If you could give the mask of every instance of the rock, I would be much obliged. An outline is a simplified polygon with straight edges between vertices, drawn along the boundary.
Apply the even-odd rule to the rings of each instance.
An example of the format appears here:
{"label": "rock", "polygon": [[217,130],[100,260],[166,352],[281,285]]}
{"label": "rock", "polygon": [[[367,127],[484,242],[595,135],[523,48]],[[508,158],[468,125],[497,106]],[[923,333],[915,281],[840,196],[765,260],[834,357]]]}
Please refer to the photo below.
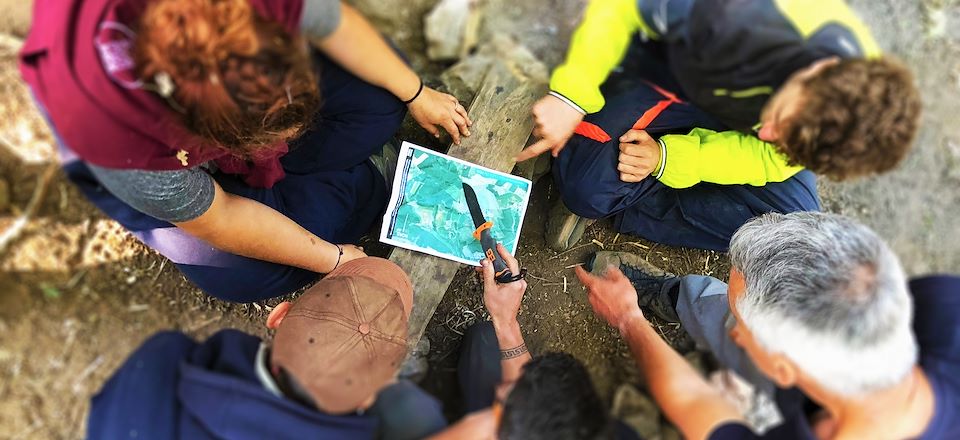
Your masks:
{"label": "rock", "polygon": [[427,54],[430,59],[436,61],[446,61],[460,59],[476,45],[481,13],[480,15],[481,0],[442,0],[429,14],[425,20],[425,35],[427,42]]}
{"label": "rock", "polygon": [[758,433],[762,433],[782,423],[783,419],[774,401],[771,397],[756,388],[732,370],[725,369],[712,372],[708,377],[708,381],[712,387],[718,390],[723,397],[737,408],[738,412],[745,415],[747,423]]}
{"label": "rock", "polygon": [[427,337],[423,335],[417,345],[410,353],[407,358],[401,366],[398,376],[402,379],[410,380],[415,383],[421,382],[427,375],[429,368],[427,357],[430,351],[430,343]]}
{"label": "rock", "polygon": [[482,45],[472,54],[451,67],[441,74],[441,79],[451,93],[466,102],[470,102],[475,94],[493,60],[498,59],[505,60],[508,67],[515,75],[539,83],[547,84],[549,76],[549,72],[547,68],[533,53],[510,37],[502,35],[498,35]]}
{"label": "rock", "polygon": [[622,421],[629,426],[642,438],[652,439],[661,437],[660,412],[656,404],[649,398],[641,393],[631,384],[622,384],[617,389],[615,393],[611,412],[614,417]]}

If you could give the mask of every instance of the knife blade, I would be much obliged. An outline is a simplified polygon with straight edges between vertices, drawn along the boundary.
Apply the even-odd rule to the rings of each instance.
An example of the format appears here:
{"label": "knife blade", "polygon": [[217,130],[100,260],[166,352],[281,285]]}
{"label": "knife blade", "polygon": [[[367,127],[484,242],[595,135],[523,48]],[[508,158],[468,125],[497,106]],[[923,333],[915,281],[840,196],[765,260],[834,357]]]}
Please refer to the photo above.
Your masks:
{"label": "knife blade", "polygon": [[479,241],[486,257],[492,262],[494,266],[495,276],[498,282],[506,282],[513,277],[513,275],[496,249],[497,242],[491,235],[490,230],[493,226],[493,222],[487,221],[483,214],[476,194],[473,188],[465,182],[462,182],[463,191],[469,212],[476,228],[472,236]]}

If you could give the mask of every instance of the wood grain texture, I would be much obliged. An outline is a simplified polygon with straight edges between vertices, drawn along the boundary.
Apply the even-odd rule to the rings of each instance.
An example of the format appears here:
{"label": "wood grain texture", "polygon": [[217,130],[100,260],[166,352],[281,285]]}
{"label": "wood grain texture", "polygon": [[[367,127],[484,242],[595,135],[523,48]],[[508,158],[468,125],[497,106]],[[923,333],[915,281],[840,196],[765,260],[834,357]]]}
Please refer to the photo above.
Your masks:
{"label": "wood grain texture", "polygon": [[[460,146],[452,145],[446,154],[499,171],[509,172],[515,164],[514,157],[524,147],[534,125],[530,110],[533,104],[546,91],[544,83],[526,77],[503,62],[493,62],[475,98],[469,107],[469,113],[473,122],[470,137],[463,138]],[[409,321],[409,332],[408,343],[411,348],[415,347],[458,270],[464,266],[459,263],[404,249],[394,248],[389,259],[404,269],[410,276],[414,286],[414,305]]]}

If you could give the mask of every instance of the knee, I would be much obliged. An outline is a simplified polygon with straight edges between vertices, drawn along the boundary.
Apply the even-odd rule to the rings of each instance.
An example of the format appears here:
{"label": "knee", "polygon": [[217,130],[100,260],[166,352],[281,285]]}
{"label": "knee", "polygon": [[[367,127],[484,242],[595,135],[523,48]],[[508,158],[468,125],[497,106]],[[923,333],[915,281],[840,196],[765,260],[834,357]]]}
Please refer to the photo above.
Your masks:
{"label": "knee", "polygon": [[582,175],[572,179],[568,179],[557,185],[563,204],[573,213],[584,218],[595,219],[604,218],[614,214],[614,207],[618,205],[622,197],[612,191],[608,191],[594,179]]}

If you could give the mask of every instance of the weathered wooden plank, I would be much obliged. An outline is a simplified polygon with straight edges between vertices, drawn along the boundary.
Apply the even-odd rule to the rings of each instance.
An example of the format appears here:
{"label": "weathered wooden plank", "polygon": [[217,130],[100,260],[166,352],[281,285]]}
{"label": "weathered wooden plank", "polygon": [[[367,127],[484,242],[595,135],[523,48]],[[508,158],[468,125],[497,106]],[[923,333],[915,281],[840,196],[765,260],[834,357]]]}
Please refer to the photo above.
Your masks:
{"label": "weathered wooden plank", "polygon": [[[463,139],[460,146],[452,145],[447,154],[493,169],[509,172],[515,164],[514,157],[524,147],[533,127],[530,109],[535,100],[545,92],[543,83],[526,77],[502,62],[495,62],[491,66],[474,100],[469,107],[469,113],[473,122],[471,129],[472,136]],[[463,265],[455,262],[408,250],[396,248],[392,251],[390,259],[404,269],[411,277],[414,289],[414,305],[409,321],[409,343],[411,348],[415,347],[456,273]]]}

